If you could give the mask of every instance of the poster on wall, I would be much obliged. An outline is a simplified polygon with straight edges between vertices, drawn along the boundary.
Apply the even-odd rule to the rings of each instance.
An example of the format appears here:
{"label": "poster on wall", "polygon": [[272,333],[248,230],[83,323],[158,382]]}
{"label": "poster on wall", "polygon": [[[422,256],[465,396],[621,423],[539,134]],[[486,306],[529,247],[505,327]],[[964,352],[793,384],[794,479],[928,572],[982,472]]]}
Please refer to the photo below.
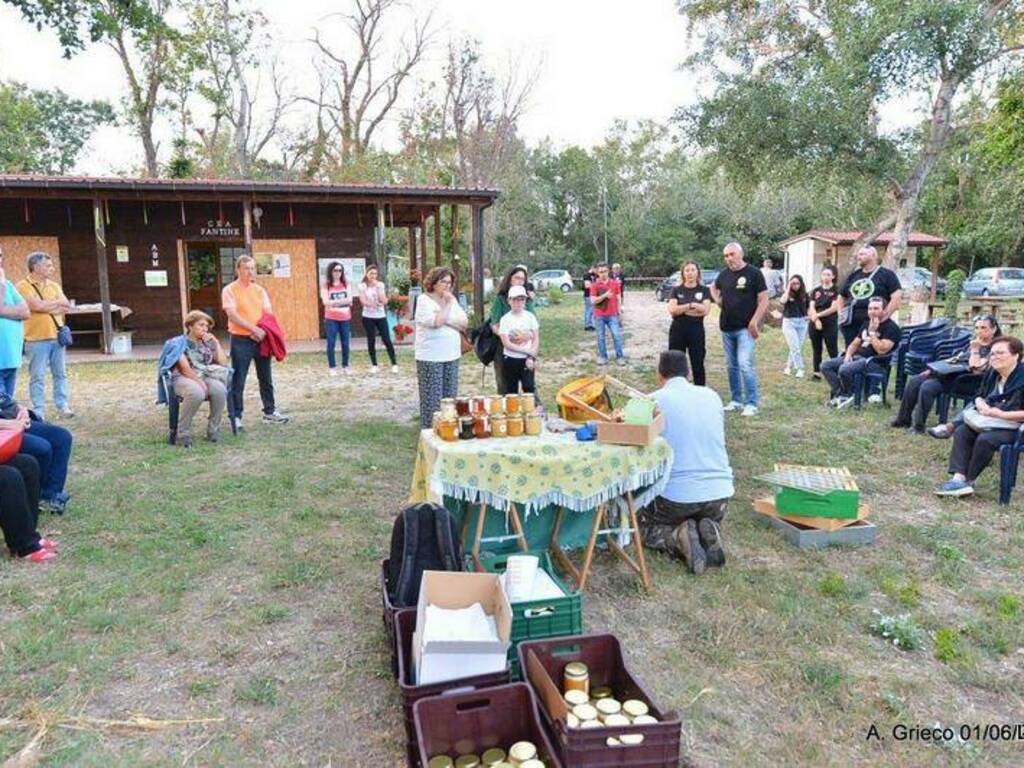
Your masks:
{"label": "poster on wall", "polygon": [[272,273],[275,278],[291,278],[291,259],[290,254],[274,254],[273,263],[273,271]]}
{"label": "poster on wall", "polygon": [[290,254],[284,253],[265,253],[254,253],[254,259],[256,263],[256,271],[258,276],[265,276],[277,278],[291,278],[291,258]]}
{"label": "poster on wall", "polygon": [[167,270],[145,270],[145,287],[168,287],[168,274]]}
{"label": "poster on wall", "polygon": [[127,245],[117,245],[116,248],[116,261],[119,263],[125,263],[129,262],[129,249]]}
{"label": "poster on wall", "polygon": [[253,256],[255,262],[257,275],[262,276],[270,276],[273,274],[274,254],[263,252],[258,252],[253,254]]}
{"label": "poster on wall", "polygon": [[355,285],[361,282],[365,274],[366,268],[366,258],[343,258],[339,259],[329,258],[318,258],[318,287],[323,287],[326,283],[327,271],[328,265],[335,262],[340,262],[344,268],[345,272],[345,278],[349,285]]}

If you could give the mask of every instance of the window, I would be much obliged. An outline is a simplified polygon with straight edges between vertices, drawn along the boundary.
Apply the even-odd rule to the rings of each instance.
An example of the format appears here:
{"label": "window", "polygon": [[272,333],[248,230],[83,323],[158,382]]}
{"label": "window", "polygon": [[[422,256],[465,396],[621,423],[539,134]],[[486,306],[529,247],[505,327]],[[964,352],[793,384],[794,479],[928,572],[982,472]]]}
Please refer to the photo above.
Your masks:
{"label": "window", "polygon": [[1024,280],[1024,270],[1016,269],[1004,269],[1000,271],[1000,279],[1015,280]]}

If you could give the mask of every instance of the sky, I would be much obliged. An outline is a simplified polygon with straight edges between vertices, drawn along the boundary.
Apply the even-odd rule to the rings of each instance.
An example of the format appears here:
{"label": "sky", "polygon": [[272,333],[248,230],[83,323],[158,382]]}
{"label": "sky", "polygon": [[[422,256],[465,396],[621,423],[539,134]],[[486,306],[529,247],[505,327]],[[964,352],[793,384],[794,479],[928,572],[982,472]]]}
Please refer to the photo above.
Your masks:
{"label": "sky", "polygon": [[[687,52],[686,24],[672,0],[635,0],[630,4],[597,0],[435,0],[431,3],[415,0],[413,11],[420,14],[432,6],[438,38],[435,54],[421,73],[425,80],[439,72],[444,40],[465,35],[478,38],[488,63],[499,70],[512,57],[539,68],[540,76],[527,112],[520,124],[521,132],[530,142],[549,138],[557,145],[579,144],[587,147],[599,142],[615,119],[667,119],[682,104],[692,103],[697,90],[692,76],[677,69]],[[0,2],[0,79],[19,81],[40,89],[58,87],[79,98],[104,98],[116,104],[122,95],[123,74],[113,52],[97,45],[68,61],[64,59],[53,35],[26,24],[12,7]],[[300,90],[304,83],[312,84],[312,46],[306,42],[314,28],[330,29],[325,17],[343,7],[337,0],[256,0],[273,25],[290,81]],[[76,171],[91,174],[125,173],[141,162],[141,153],[126,129],[103,128],[87,147]],[[387,141],[395,136],[393,124],[383,138]],[[417,83],[406,92],[413,99]]]}

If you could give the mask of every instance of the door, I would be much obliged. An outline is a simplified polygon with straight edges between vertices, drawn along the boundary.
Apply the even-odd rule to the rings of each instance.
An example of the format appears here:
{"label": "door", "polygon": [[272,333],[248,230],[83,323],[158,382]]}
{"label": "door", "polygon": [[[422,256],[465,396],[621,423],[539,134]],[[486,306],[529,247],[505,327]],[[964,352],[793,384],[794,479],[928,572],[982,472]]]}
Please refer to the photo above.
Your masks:
{"label": "door", "polygon": [[227,319],[221,307],[221,292],[223,287],[234,279],[234,260],[245,251],[242,246],[222,245],[215,243],[188,243],[187,248],[188,282],[189,290],[189,310],[199,309],[214,318],[219,333],[226,329]]}

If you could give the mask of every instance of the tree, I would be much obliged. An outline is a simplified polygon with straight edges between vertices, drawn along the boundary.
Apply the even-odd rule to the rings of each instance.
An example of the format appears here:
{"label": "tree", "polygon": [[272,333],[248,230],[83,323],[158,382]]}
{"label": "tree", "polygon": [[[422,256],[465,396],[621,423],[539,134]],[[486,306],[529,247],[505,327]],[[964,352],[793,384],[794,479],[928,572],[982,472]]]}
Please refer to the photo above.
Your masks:
{"label": "tree", "polygon": [[154,132],[154,125],[162,105],[163,91],[171,77],[175,61],[175,47],[180,34],[165,20],[178,0],[1,0],[18,8],[26,18],[40,28],[47,25],[55,31],[68,57],[84,48],[87,43],[101,43],[116,53],[123,69],[128,90],[125,111],[143,146],[146,174],[152,177],[159,175],[158,146]]}
{"label": "tree", "polygon": [[917,214],[922,188],[956,129],[951,119],[954,99],[963,88],[993,72],[996,63],[1018,67],[1019,29],[1024,0],[866,0],[854,4],[844,0],[678,0],[679,7],[703,41],[702,49],[689,60],[691,68],[708,68],[715,73],[719,91],[697,106],[693,136],[727,166],[747,161],[749,174],[772,165],[783,171],[805,168],[811,173],[823,164],[844,163],[864,173],[885,173],[900,139],[881,135],[876,114],[886,100],[928,97],[930,115],[908,149],[908,164],[893,167],[900,175],[886,174],[888,193],[879,214],[854,245],[871,241],[880,232],[895,226],[895,236],[887,257],[896,263],[902,257]]}
{"label": "tree", "polygon": [[87,102],[72,98],[61,91],[30,90],[18,83],[0,84],[0,171],[8,173],[30,173],[63,174],[72,169],[83,147],[97,127],[113,122],[113,111],[107,102],[97,101]]}

